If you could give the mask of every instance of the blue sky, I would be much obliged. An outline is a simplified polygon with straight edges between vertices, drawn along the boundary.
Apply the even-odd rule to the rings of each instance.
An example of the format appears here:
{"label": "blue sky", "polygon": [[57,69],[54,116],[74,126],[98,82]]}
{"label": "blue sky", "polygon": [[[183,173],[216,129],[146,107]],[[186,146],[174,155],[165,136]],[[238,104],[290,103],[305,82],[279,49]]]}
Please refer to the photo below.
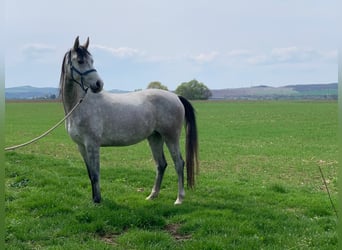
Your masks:
{"label": "blue sky", "polygon": [[71,47],[77,35],[83,43],[89,35],[90,39],[89,49],[93,56],[96,69],[104,81],[106,90],[115,89],[133,90],[146,87],[151,81],[160,81],[170,89],[175,89],[180,83],[196,79],[202,82],[212,89],[226,88],[247,87],[263,84],[275,86],[298,83],[304,84],[337,82],[337,61],[339,36],[337,27],[340,5],[338,0],[321,1],[317,0],[241,0],[237,1],[229,0],[134,0],[118,1],[114,0],[82,1],[61,0],[55,1],[32,0],[28,1],[8,0],[5,4],[5,38],[6,54],[5,61],[6,87],[29,85],[38,87],[47,86],[54,87],[58,86],[62,60],[65,52]]}

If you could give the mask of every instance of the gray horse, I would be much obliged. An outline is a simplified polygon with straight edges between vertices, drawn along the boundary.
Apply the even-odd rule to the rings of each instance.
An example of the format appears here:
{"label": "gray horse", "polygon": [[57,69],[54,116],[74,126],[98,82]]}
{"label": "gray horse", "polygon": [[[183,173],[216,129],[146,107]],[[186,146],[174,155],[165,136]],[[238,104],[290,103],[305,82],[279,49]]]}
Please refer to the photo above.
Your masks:
{"label": "gray horse", "polygon": [[77,145],[87,168],[92,187],[92,198],[95,203],[99,203],[101,199],[99,180],[100,176],[100,147],[111,146],[126,146],[134,144],[147,138],[157,167],[155,182],[151,193],[146,199],[153,199],[158,196],[165,169],[167,165],[163,150],[164,143],[166,144],[172,157],[178,177],[178,195],[175,204],[181,204],[185,196],[184,185],[184,162],[180,152],[179,143],[182,127],[185,120],[186,136],[186,158],[187,180],[188,187],[192,188],[195,183],[195,169],[198,165],[198,146],[196,122],[194,109],[190,103],[184,98],[167,91],[153,89],[125,94],[112,94],[102,90],[104,84],[93,66],[93,57],[88,51],[89,37],[84,45],[80,45],[78,36],[72,48],[65,55],[63,60],[60,81],[60,88],[64,109],[66,114],[83,98],[82,102],[66,121],[66,129],[72,139]]}

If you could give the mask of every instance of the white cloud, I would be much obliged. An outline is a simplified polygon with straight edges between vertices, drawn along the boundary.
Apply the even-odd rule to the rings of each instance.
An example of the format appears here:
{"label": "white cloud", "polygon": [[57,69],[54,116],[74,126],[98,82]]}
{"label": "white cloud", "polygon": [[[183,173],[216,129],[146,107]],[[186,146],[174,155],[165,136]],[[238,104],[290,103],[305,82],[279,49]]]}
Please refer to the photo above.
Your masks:
{"label": "white cloud", "polygon": [[320,54],[323,59],[330,62],[337,63],[338,59],[338,50],[332,50],[328,51],[321,51]]}
{"label": "white cloud", "polygon": [[331,51],[324,51],[315,49],[307,48],[301,48],[294,46],[289,47],[274,48],[267,52],[252,55],[246,59],[247,63],[255,65],[260,64],[290,64],[307,63],[327,61],[337,61],[337,50]]}
{"label": "white cloud", "polygon": [[251,51],[244,49],[234,49],[236,50],[232,50],[226,54],[228,55],[226,56],[233,57],[244,57],[249,56],[253,53]]}
{"label": "white cloud", "polygon": [[211,62],[217,58],[219,54],[217,51],[211,51],[213,52],[205,53],[200,53],[199,55],[191,57],[192,59],[198,63],[206,63]]}
{"label": "white cloud", "polygon": [[25,58],[29,60],[40,61],[45,61],[49,59],[48,57],[52,56],[55,51],[56,53],[56,48],[50,45],[38,43],[33,43],[31,44],[27,44],[23,46],[21,50],[24,57]]}
{"label": "white cloud", "polygon": [[141,56],[144,55],[144,52],[143,52],[138,49],[133,48],[125,47],[114,48],[102,45],[95,44],[91,46],[94,48],[108,52],[114,56],[116,57],[123,58],[129,58],[137,56]]}
{"label": "white cloud", "polygon": [[254,55],[247,58],[246,61],[249,64],[254,64],[252,65],[260,64],[264,64],[270,62],[269,56],[261,54],[259,55]]}
{"label": "white cloud", "polygon": [[301,62],[305,62],[317,59],[318,54],[315,50],[311,49],[303,49],[293,46],[292,47],[278,48],[276,48],[272,49],[270,56],[271,60],[274,62],[284,63],[289,62],[289,63],[294,62],[294,63]]}

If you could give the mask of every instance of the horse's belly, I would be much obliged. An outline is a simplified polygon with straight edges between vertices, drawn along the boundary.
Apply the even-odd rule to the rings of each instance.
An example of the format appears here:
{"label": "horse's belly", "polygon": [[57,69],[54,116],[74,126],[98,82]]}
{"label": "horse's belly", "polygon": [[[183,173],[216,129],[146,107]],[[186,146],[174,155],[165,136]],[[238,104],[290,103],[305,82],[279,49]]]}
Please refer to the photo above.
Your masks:
{"label": "horse's belly", "polygon": [[135,140],[127,141],[123,140],[119,141],[121,140],[109,141],[104,141],[101,143],[101,147],[120,146],[118,147],[123,146],[128,146],[136,144],[140,142],[146,138],[144,138],[140,140]]}
{"label": "horse's belly", "polygon": [[101,146],[126,146],[130,145],[135,144],[145,139],[152,134],[155,129],[156,125],[156,120],[153,114],[150,110],[137,112],[137,110],[129,110],[125,112],[118,112],[121,114],[114,114],[113,116],[103,120],[102,126],[101,141]]}
{"label": "horse's belly", "polygon": [[101,142],[101,146],[127,146],[135,144],[140,142],[147,138],[148,136],[152,134],[153,130],[149,130],[145,131],[141,131],[140,133],[129,133],[129,131],[125,131],[120,133],[119,131],[114,134],[105,136],[102,137]]}

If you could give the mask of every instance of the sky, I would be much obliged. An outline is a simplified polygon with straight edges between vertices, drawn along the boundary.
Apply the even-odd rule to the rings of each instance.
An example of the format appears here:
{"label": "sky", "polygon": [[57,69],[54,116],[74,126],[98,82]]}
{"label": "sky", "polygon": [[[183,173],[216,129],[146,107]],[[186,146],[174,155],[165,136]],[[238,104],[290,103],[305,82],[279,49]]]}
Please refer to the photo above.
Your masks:
{"label": "sky", "polygon": [[108,90],[115,89],[127,90],[144,89],[151,81],[159,81],[171,90],[175,90],[180,83],[196,79],[212,89],[247,87],[265,85],[276,87],[291,84],[305,84],[338,82],[338,42],[341,41],[337,24],[341,5],[338,0],[238,0],[100,0],[51,0],[6,0],[5,8],[5,87],[28,85],[36,87],[58,87],[63,56],[73,45],[75,39],[78,35],[82,44],[89,36],[90,42],[89,50],[93,57],[95,67],[104,82],[104,88]]}

